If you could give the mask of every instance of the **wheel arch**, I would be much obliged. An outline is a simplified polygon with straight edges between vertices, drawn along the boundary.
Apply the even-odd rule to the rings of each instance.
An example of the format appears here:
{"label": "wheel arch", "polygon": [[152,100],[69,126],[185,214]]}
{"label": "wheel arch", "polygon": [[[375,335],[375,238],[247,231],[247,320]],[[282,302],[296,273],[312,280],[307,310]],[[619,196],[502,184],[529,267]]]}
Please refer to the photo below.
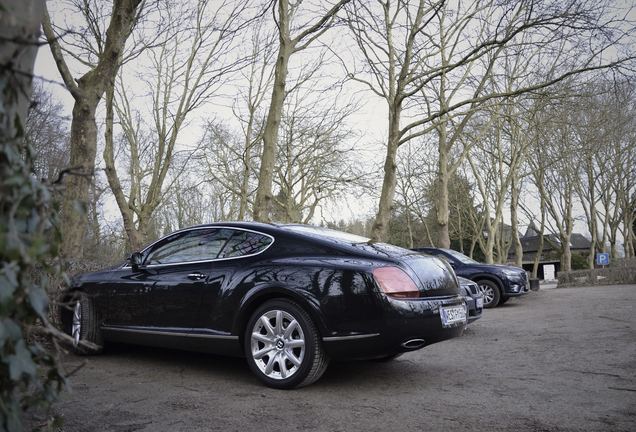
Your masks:
{"label": "wheel arch", "polygon": [[481,273],[473,276],[470,279],[477,283],[481,280],[487,280],[496,284],[496,285],[499,290],[500,296],[504,296],[505,294],[503,283],[500,279],[500,278],[494,275]]}
{"label": "wheel arch", "polygon": [[287,299],[294,302],[307,312],[315,324],[321,336],[327,332],[327,327],[325,321],[319,308],[319,301],[312,296],[309,292],[305,291],[277,285],[266,285],[251,290],[243,297],[233,324],[232,333],[239,336],[239,341],[242,347],[247,324],[250,318],[256,309],[267,301],[274,299]]}

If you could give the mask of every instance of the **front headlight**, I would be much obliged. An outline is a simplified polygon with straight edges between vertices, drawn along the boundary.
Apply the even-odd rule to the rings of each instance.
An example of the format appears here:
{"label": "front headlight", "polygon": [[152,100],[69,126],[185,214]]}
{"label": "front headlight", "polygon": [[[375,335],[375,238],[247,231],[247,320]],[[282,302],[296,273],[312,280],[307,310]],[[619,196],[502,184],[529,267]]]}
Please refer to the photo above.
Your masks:
{"label": "front headlight", "polygon": [[510,277],[517,278],[521,277],[521,273],[522,274],[520,270],[513,270],[503,269],[502,272],[505,276]]}

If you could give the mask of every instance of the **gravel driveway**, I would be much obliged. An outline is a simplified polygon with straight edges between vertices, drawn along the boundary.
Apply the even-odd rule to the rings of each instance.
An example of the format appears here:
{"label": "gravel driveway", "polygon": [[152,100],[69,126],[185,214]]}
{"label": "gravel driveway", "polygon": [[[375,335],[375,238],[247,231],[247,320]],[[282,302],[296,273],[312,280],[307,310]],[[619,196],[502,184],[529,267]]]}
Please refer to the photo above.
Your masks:
{"label": "gravel driveway", "polygon": [[[64,420],[63,431],[290,431],[318,430],[335,431],[469,430],[508,431],[636,431],[636,286],[621,286],[542,290],[485,313],[484,317],[470,326],[462,337],[407,354],[389,363],[368,362],[331,364],[323,378],[311,387],[293,391],[278,391],[262,387],[242,360],[168,350],[121,346],[114,347],[101,356],[92,358],[71,380],[72,388],[54,408]],[[70,355],[65,362],[70,370],[85,360]]]}

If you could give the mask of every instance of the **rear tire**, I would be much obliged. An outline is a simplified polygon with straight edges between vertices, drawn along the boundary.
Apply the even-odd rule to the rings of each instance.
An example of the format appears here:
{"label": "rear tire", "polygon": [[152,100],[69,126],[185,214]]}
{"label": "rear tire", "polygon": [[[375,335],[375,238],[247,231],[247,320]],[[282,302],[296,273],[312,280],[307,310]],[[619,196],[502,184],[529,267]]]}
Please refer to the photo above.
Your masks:
{"label": "rear tire", "polygon": [[75,353],[81,355],[93,355],[101,353],[103,349],[103,340],[99,324],[98,316],[92,300],[85,293],[79,293],[71,302],[72,312],[69,333],[72,339],[72,348]]}
{"label": "rear tire", "polygon": [[269,300],[261,306],[254,312],[247,325],[244,337],[244,349],[248,364],[253,373],[267,386],[279,389],[289,389],[301,387],[311,384],[320,378],[327,368],[329,360],[323,348],[319,333],[309,314],[297,304],[286,299]]}
{"label": "rear tire", "polygon": [[484,297],[484,308],[492,308],[496,307],[499,303],[501,298],[501,294],[498,286],[495,282],[484,279],[476,281],[480,290]]}

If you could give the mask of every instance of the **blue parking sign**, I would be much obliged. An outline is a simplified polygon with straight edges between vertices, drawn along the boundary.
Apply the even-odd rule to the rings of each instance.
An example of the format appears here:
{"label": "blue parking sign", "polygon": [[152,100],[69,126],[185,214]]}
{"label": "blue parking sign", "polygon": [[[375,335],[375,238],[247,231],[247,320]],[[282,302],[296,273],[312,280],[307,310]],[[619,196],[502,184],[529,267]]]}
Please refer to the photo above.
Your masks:
{"label": "blue parking sign", "polygon": [[600,266],[605,266],[609,265],[610,257],[609,258],[609,253],[597,253],[596,256],[596,264]]}

